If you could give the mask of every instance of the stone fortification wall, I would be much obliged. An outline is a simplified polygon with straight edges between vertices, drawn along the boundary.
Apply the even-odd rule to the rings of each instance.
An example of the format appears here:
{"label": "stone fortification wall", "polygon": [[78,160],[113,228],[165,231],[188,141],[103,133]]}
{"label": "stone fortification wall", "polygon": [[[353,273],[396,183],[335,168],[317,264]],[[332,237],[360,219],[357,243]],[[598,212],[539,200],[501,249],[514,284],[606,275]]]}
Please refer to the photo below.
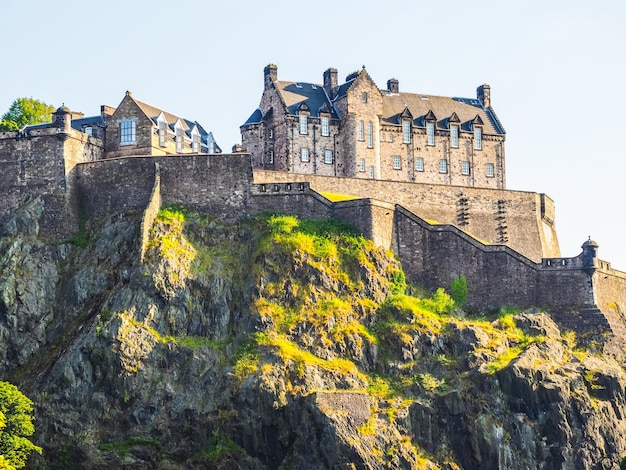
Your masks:
{"label": "stone fortification wall", "polygon": [[494,244],[505,244],[534,261],[540,261],[542,257],[559,257],[560,253],[554,220],[554,202],[545,195],[528,192],[409,183],[363,179],[329,177],[279,172],[255,170],[254,177],[256,183],[265,183],[291,181],[307,181],[315,191],[347,194],[400,204],[426,220],[455,225],[483,241]]}

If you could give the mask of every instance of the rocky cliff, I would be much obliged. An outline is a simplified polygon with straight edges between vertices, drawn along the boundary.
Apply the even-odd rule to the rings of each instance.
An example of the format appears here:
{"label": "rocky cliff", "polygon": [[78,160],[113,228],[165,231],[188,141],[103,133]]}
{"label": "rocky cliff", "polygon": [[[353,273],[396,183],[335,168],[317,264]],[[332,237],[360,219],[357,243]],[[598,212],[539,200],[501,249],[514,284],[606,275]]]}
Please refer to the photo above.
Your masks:
{"label": "rocky cliff", "polygon": [[503,469],[618,469],[626,447],[626,375],[621,363],[602,353],[602,343],[579,341],[571,332],[562,332],[547,314],[537,311],[464,314],[443,290],[428,294],[408,285],[396,259],[339,223],[266,216],[232,225],[211,217],[170,207],[159,212],[141,263],[140,213],[121,213],[87,224],[76,238],[54,245],[39,236],[38,219],[45,208],[36,199],[3,223],[0,250],[0,378],[14,383],[36,403],[36,443],[44,448],[43,456],[31,456],[29,468],[376,469],[380,468]]}

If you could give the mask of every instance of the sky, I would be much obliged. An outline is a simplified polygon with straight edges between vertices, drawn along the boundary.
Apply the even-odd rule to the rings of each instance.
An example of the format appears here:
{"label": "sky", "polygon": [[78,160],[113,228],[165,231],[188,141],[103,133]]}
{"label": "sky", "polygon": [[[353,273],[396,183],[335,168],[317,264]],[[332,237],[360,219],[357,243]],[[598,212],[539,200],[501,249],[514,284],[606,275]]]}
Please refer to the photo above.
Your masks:
{"label": "sky", "polygon": [[626,211],[623,206],[626,169],[626,147],[623,142],[626,105],[626,3],[622,0],[525,0],[521,1],[399,0],[388,2],[368,0],[338,0],[327,2],[228,0],[145,0],[94,2],[71,0],[30,0],[0,3],[0,28],[5,45],[0,66],[0,115],[19,97],[33,97],[57,107],[63,104],[88,116],[98,114],[102,104],[117,106],[128,89],[136,99],[197,122],[212,132],[224,152],[240,141],[239,127],[259,105],[263,86],[263,67],[276,63],[280,80],[321,83],[324,69],[337,67],[340,79],[364,66],[381,89],[391,77],[399,79],[401,91],[446,96],[475,97],[477,85],[490,84],[493,108],[506,130],[507,188],[548,194],[555,201],[557,228],[562,256],[576,256],[589,236],[599,244],[599,257],[626,272]]}

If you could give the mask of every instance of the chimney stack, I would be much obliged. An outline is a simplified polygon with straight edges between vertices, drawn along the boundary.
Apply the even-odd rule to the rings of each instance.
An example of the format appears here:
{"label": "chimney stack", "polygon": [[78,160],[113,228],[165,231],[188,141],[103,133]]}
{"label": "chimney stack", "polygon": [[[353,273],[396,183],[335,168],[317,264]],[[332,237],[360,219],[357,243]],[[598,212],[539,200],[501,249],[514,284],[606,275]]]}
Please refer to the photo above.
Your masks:
{"label": "chimney stack", "polygon": [[274,64],[268,64],[264,69],[264,80],[266,85],[271,81],[276,81],[277,79],[277,66]]}
{"label": "chimney stack", "polygon": [[387,80],[387,85],[389,93],[399,93],[399,83],[398,79],[394,78]]}
{"label": "chimney stack", "polygon": [[338,86],[338,73],[337,69],[333,68],[329,68],[324,72],[323,77],[323,85],[326,92],[329,98],[333,100],[335,96],[336,90]]}
{"label": "chimney stack", "polygon": [[477,88],[477,99],[482,103],[485,108],[490,108],[491,106],[490,93],[490,86],[486,84],[483,84]]}

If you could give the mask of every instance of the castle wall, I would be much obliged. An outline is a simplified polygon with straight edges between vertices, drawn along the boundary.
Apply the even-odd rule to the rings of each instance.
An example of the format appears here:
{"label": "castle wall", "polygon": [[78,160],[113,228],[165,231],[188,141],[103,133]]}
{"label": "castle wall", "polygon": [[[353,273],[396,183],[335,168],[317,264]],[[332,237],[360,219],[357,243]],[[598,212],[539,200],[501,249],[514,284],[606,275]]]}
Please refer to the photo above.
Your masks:
{"label": "castle wall", "polygon": [[554,220],[554,203],[549,197],[535,193],[517,191],[435,185],[363,179],[327,177],[281,172],[254,170],[255,183],[290,181],[309,181],[313,190],[323,192],[340,193],[380,200],[399,204],[426,220],[439,223],[456,225],[479,239],[492,244],[504,244],[521,253],[534,261],[538,261],[543,257],[559,257],[560,253]]}

